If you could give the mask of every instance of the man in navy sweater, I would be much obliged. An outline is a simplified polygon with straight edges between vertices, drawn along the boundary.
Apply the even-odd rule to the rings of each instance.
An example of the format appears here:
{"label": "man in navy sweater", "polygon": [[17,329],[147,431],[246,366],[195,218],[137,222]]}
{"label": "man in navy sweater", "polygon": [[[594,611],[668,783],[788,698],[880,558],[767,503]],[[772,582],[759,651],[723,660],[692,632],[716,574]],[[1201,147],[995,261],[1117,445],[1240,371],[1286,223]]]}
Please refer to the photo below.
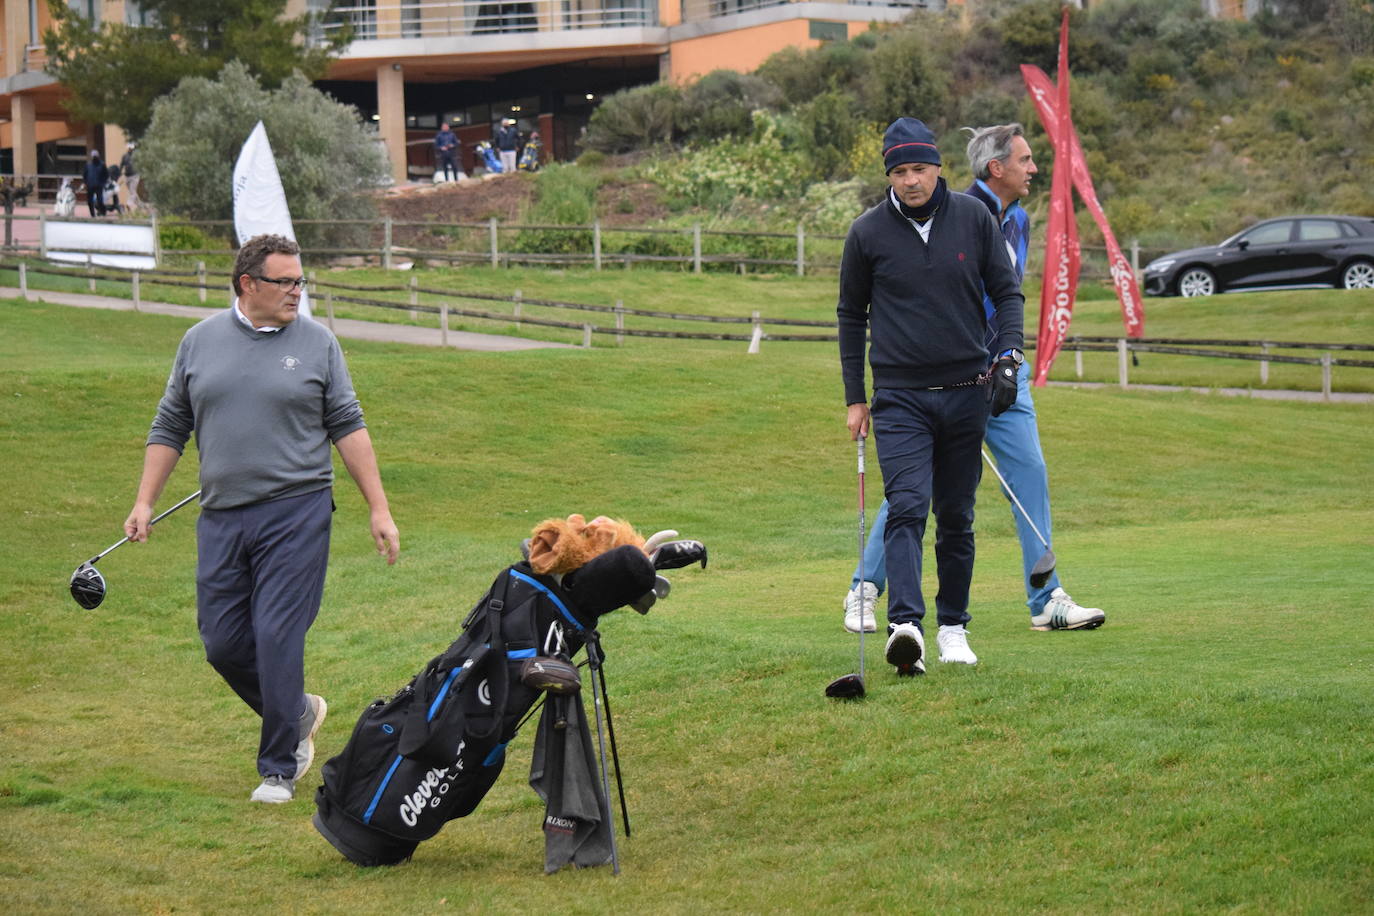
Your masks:
{"label": "man in navy sweater", "polygon": [[[884,200],[854,221],[846,239],[841,266],[837,318],[849,433],[854,440],[874,431],[890,510],[883,538],[889,577],[887,660],[901,677],[925,673],[923,622],[926,607],[920,583],[922,544],[928,513],[935,512],[938,591],[935,599],[941,660],[975,665],[966,630],[974,554],[974,500],[981,473],[981,446],[990,411],[998,416],[1016,401],[1016,374],[1022,362],[1024,296],[998,225],[982,202],[947,189],[934,136],[921,120],[900,117],[887,128],[882,147],[890,188]],[[984,291],[998,316],[997,359],[989,372]],[[872,405],[866,403],[864,362],[865,338],[872,331],[868,360],[873,376]]]}
{"label": "man in navy sweater", "polygon": [[[1041,447],[1034,404],[1029,387],[1030,366],[1023,366],[1018,374],[1018,396],[1013,406],[988,422],[984,442],[995,457],[1000,471],[1035,523],[1034,529],[1017,511],[1012,511],[1022,551],[1023,574],[1033,630],[1096,629],[1106,621],[1102,609],[1080,606],[1064,591],[1056,571],[1042,586],[1031,585],[1030,575],[1043,550],[1036,529],[1053,541],[1047,471]],[[1030,228],[1029,216],[1020,203],[1038,170],[1021,124],[1013,123],[968,130],[971,135],[966,154],[976,180],[964,193],[984,202],[999,224],[1019,279],[1023,279],[1028,255]],[[886,583],[883,531],[889,507],[886,499],[879,508],[863,557],[863,583],[856,566],[844,603],[846,628],[853,632],[876,630],[874,606]],[[989,354],[995,358],[998,332],[992,301],[985,299],[985,311],[989,317],[988,340]]]}

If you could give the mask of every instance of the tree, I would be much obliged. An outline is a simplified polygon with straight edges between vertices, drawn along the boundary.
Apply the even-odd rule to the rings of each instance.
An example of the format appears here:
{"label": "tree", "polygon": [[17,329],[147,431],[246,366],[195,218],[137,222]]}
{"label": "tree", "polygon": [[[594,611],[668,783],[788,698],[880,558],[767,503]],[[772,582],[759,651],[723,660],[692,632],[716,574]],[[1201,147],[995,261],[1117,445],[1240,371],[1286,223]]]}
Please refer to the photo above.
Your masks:
{"label": "tree", "polygon": [[[364,126],[355,108],[338,103],[313,87],[301,73],[291,75],[275,90],[264,89],[245,65],[237,61],[227,64],[215,80],[191,76],[154,103],[152,121],[139,146],[139,166],[151,198],[162,212],[199,220],[232,219],[231,169],[257,120],[264,121],[294,221],[369,219],[376,210],[367,191],[380,185],[389,172],[387,161],[375,137]],[[304,246],[318,245],[323,240],[337,241],[345,227],[297,226],[297,235]]]}
{"label": "tree", "polygon": [[352,38],[345,28],[323,41],[302,40],[315,31],[322,17],[316,13],[285,19],[286,0],[140,0],[139,6],[153,25],[135,26],[109,21],[98,24],[71,9],[64,0],[46,0],[55,27],[44,33],[47,69],[72,94],[64,104],[75,117],[89,122],[118,124],[129,136],[140,137],[149,126],[154,101],[188,77],[213,77],[229,60],[238,60],[269,89],[279,86],[297,70],[313,80],[323,77],[330,61]]}

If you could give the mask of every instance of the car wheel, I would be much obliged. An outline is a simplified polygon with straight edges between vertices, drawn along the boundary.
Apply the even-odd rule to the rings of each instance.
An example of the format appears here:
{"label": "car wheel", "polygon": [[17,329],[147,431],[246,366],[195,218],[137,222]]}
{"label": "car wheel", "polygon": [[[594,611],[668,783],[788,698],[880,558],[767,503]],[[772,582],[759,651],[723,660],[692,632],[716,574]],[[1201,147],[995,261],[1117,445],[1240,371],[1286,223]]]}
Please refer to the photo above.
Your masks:
{"label": "car wheel", "polygon": [[1184,297],[1211,296],[1217,291],[1215,276],[1208,269],[1200,267],[1190,267],[1181,274],[1178,281],[1179,294]]}
{"label": "car wheel", "polygon": [[1357,261],[1348,265],[1343,271],[1341,277],[1341,286],[1346,289],[1367,289],[1374,288],[1374,263],[1366,261]]}

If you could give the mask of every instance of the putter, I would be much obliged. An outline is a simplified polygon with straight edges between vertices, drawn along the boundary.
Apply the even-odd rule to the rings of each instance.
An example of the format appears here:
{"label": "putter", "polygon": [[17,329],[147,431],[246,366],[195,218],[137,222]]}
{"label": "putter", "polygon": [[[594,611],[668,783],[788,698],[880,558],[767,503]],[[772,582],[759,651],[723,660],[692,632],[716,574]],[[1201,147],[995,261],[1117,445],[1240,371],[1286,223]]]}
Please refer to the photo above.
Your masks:
{"label": "putter", "polygon": [[1056,563],[1056,558],[1049,544],[992,460],[985,448],[981,454],[999,480],[1015,506],[1020,512],[1044,547],[1045,551],[1032,568],[1029,578],[1032,587],[1039,588],[1044,586],[1054,571]]}
{"label": "putter", "polygon": [[[84,609],[92,610],[98,607],[104,600],[107,588],[103,575],[95,568],[95,563],[128,541],[127,536],[78,567],[73,573],[70,580],[70,592],[74,600]],[[149,523],[150,527],[177,510],[198,497],[202,491],[198,490],[152,519]]]}
{"label": "putter", "polygon": [[864,673],[864,644],[865,628],[863,624],[863,584],[865,580],[864,557],[866,519],[865,508],[864,476],[865,472],[865,438],[861,436],[857,440],[857,449],[859,520],[858,533],[860,598],[859,655],[859,670],[857,674],[848,674],[834,680],[827,685],[825,692],[826,697],[841,699],[860,699],[865,696]]}

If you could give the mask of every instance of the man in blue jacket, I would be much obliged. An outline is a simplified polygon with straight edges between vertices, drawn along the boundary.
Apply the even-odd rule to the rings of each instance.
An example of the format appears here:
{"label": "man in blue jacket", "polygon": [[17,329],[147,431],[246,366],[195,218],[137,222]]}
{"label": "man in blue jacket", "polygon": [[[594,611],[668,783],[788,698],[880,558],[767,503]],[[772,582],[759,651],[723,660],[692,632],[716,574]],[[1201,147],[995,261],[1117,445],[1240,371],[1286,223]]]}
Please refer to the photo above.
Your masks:
{"label": "man in blue jacket", "polygon": [[[969,130],[972,135],[966,151],[976,181],[964,192],[982,201],[999,223],[1019,279],[1023,279],[1028,252],[1030,228],[1029,217],[1019,201],[1029,193],[1031,180],[1038,172],[1021,124],[1016,123]],[[1029,383],[1031,368],[1023,366],[1018,374],[1018,397],[1010,409],[989,421],[984,440],[1004,476],[1041,533],[1052,540],[1048,480]],[[1013,509],[1023,560],[1023,571],[1032,630],[1096,629],[1106,621],[1102,609],[1081,607],[1062,588],[1057,572],[1038,589],[1030,583],[1030,573],[1041,554],[1042,545],[1031,526]],[[874,530],[864,551],[864,583],[860,583],[856,567],[845,602],[845,627],[851,631],[875,631],[873,609],[886,581],[882,534],[889,506],[885,500],[874,520]],[[990,298],[984,301],[989,321],[988,344],[991,354],[997,346],[997,318]]]}
{"label": "man in blue jacket", "polygon": [[[882,150],[890,187],[884,201],[855,219],[847,236],[841,265],[837,319],[849,434],[856,439],[874,431],[890,511],[883,534],[889,577],[887,660],[901,677],[925,673],[923,621],[926,609],[920,580],[922,544],[928,513],[935,512],[939,590],[935,597],[941,660],[975,665],[966,630],[974,554],[974,500],[981,473],[981,446],[990,411],[998,416],[1016,400],[1016,375],[1022,361],[1024,296],[996,221],[982,203],[947,189],[934,136],[921,120],[901,117],[886,129]],[[997,359],[989,372],[984,291],[998,314]],[[872,332],[868,358],[873,377],[872,404],[866,403],[864,356],[866,335]]]}
{"label": "man in blue jacket", "polygon": [[458,138],[445,121],[434,139],[438,167],[435,172],[442,171],[448,181],[456,180],[462,173],[461,167],[457,161],[460,147]]}

